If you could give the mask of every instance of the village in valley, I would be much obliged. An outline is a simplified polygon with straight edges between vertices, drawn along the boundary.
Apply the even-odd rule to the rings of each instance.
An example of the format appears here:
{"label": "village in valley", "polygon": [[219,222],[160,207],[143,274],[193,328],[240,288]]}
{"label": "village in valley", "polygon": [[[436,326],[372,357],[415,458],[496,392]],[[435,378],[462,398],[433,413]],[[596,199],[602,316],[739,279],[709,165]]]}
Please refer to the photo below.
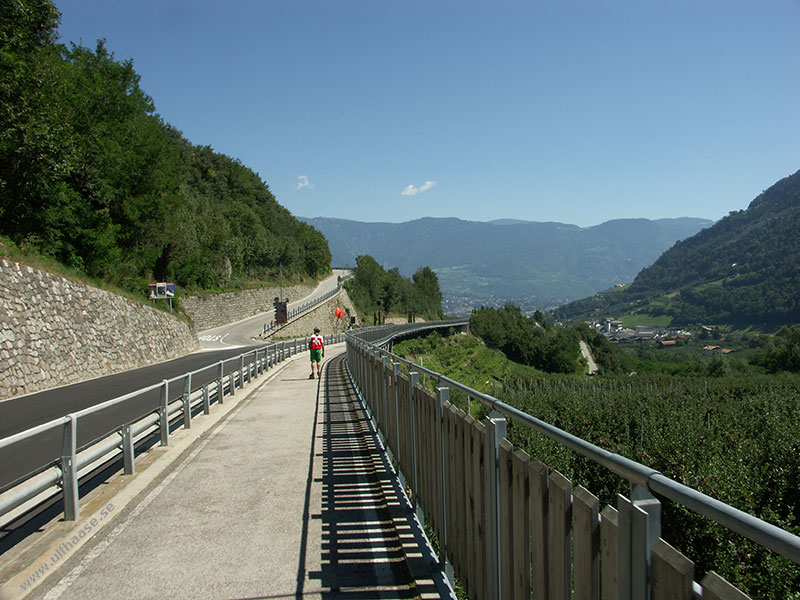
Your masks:
{"label": "village in valley", "polygon": [[[605,318],[598,321],[589,321],[588,325],[605,336],[610,342],[642,342],[651,341],[661,347],[672,347],[699,337],[686,329],[669,329],[651,326],[636,326],[632,328],[624,327],[622,321],[609,318]],[[726,336],[720,335],[717,329],[707,326],[700,326],[699,338],[724,342],[726,341]],[[715,343],[710,343],[702,348],[706,355],[724,354],[728,355],[736,350],[721,346]]]}

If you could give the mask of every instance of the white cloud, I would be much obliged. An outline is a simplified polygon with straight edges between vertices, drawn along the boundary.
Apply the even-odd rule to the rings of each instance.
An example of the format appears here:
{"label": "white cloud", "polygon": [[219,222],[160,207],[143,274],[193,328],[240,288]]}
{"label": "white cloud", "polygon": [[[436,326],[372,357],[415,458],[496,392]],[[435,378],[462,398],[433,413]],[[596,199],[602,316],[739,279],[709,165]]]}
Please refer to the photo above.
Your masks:
{"label": "white cloud", "polygon": [[301,175],[298,177],[298,181],[295,187],[296,191],[304,188],[313,189],[315,188],[315,184],[312,183],[306,175]]}
{"label": "white cloud", "polygon": [[416,187],[412,185],[408,185],[401,193],[402,195],[409,196],[414,196],[429,190],[437,183],[432,180],[427,180],[422,186]]}

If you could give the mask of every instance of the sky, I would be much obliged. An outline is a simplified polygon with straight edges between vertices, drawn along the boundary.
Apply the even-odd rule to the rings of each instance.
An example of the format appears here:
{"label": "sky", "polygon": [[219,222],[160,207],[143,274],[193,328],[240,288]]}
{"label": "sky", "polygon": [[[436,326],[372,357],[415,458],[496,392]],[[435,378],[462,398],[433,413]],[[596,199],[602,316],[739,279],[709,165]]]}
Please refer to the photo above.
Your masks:
{"label": "sky", "polygon": [[746,207],[762,191],[800,168],[800,0],[628,0],[335,0],[53,0],[62,14],[59,41],[93,47],[101,37],[118,60],[132,59],[143,89],[154,101],[158,114],[191,141],[240,160],[260,175],[280,203],[297,216],[342,218],[371,222],[402,222],[428,216],[483,221],[505,218],[568,223],[588,227],[611,219],[697,217],[715,220]]}

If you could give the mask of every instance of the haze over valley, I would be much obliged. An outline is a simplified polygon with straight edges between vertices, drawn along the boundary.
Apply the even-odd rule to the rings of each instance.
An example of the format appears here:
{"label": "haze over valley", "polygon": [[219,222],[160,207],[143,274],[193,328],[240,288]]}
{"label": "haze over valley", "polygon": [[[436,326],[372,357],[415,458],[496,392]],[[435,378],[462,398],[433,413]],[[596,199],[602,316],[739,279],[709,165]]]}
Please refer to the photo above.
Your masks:
{"label": "haze over valley", "polygon": [[620,219],[585,228],[570,224],[506,219],[489,222],[468,221],[455,218],[424,218],[402,223],[368,223],[341,219],[298,217],[318,230],[328,239],[334,266],[354,266],[358,255],[371,255],[386,268],[398,268],[402,276],[410,276],[422,265],[430,266],[438,276],[443,295],[443,307],[447,315],[467,315],[480,305],[501,306],[511,301],[527,312],[550,308],[585,297],[618,284],[632,281],[642,268],[651,265],[667,248],[712,224],[711,220],[689,217],[670,219]]}

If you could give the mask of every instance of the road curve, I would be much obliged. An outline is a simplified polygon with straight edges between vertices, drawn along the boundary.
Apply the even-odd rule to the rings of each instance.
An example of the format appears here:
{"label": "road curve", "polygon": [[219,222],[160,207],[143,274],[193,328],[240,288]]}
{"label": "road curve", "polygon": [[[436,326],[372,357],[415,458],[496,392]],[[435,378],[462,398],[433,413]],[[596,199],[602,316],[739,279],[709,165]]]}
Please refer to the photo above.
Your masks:
{"label": "road curve", "polygon": [[[261,333],[264,325],[274,319],[274,310],[270,307],[267,311],[240,321],[203,331],[198,334],[199,346],[197,351],[221,350],[246,347],[259,345],[263,343],[253,339]],[[299,307],[306,302],[336,289],[338,282],[338,277],[343,277],[350,271],[342,269],[334,269],[333,275],[323,280],[309,296],[290,303],[289,310]]]}
{"label": "road curve", "polygon": [[[219,337],[215,341],[202,343],[195,352],[174,360],[28,395],[0,401],[0,439],[66,415],[189,372],[207,368],[193,377],[193,388],[198,388],[215,379],[219,362],[223,361],[223,373],[227,374],[239,368],[239,361],[229,360],[251,348],[267,345],[251,338],[263,328],[264,314],[201,333]],[[0,492],[11,487],[26,477],[44,469],[61,454],[61,430],[53,430],[0,451]],[[83,418],[78,429],[78,448],[84,446],[113,432],[121,423],[134,421],[155,410],[159,402],[159,391],[154,391],[137,397],[119,406]],[[337,277],[347,271],[339,271],[322,282],[311,295],[292,304],[298,305],[337,287]],[[179,398],[183,391],[180,385],[171,385],[169,392],[169,401]]]}

